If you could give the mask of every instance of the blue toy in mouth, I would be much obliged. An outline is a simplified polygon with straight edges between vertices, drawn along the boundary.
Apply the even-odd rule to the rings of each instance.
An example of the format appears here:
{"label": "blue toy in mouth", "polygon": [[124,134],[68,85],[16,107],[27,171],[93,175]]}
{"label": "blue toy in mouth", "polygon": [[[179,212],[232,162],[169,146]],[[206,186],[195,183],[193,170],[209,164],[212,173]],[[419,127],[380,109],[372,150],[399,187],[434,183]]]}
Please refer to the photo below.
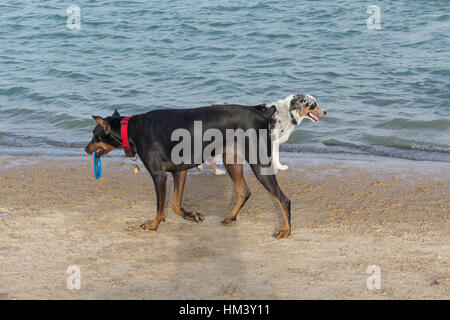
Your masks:
{"label": "blue toy in mouth", "polygon": [[96,152],[93,152],[92,155],[92,171],[95,178],[98,179],[101,177],[101,162],[100,157],[96,157]]}

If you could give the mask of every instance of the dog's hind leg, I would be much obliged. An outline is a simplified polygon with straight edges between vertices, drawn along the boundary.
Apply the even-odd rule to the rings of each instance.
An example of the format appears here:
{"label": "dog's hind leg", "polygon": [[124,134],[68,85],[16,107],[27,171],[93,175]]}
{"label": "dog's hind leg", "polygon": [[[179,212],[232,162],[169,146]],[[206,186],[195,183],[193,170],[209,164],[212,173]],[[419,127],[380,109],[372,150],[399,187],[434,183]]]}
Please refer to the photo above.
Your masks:
{"label": "dog's hind leg", "polygon": [[141,227],[145,230],[149,230],[156,231],[161,221],[165,221],[165,210],[166,188],[167,174],[164,172],[160,173],[162,174],[152,175],[156,192],[157,202],[157,213],[156,217],[154,221],[142,224]]}
{"label": "dog's hind leg", "polygon": [[271,174],[266,175],[261,173],[263,167],[259,164],[251,164],[251,167],[254,173],[257,178],[263,185],[276,199],[282,211],[283,215],[283,225],[282,229],[273,235],[277,238],[285,238],[289,236],[291,231],[291,201],[287,197],[282,191],[279,186],[275,175]]}
{"label": "dog's hind leg", "polygon": [[182,197],[183,195],[185,182],[188,170],[184,170],[177,172],[172,172],[174,183],[173,198],[172,207],[174,212],[178,215],[182,217],[187,220],[197,222],[205,220],[201,213],[194,213],[186,211],[182,206]]}
{"label": "dog's hind leg", "polygon": [[223,224],[227,224],[231,222],[236,220],[236,216],[248,199],[250,197],[251,193],[245,181],[243,173],[243,164],[225,164],[225,168],[235,184],[238,195],[238,199],[233,210],[222,222]]}

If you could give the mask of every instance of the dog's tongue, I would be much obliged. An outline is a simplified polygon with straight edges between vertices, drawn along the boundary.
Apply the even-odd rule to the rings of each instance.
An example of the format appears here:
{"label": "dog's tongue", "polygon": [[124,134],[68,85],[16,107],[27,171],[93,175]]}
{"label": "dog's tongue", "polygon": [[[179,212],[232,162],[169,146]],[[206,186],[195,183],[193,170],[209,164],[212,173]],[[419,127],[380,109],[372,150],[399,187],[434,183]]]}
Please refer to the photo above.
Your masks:
{"label": "dog's tongue", "polygon": [[309,115],[314,121],[318,122],[319,120],[319,118],[315,115],[313,113],[309,113]]}

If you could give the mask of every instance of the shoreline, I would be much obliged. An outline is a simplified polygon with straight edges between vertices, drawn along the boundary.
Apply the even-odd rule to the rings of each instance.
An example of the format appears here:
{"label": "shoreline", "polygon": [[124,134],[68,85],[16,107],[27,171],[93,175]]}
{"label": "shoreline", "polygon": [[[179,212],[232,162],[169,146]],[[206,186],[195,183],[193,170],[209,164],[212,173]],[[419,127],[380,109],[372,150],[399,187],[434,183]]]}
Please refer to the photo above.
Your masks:
{"label": "shoreline", "polygon": [[[448,270],[450,259],[448,202],[450,169],[435,163],[411,161],[407,166],[401,161],[387,162],[330,160],[307,157],[291,159],[282,154],[282,163],[287,163],[292,168],[277,175],[281,188],[292,201],[292,234],[288,239],[276,240],[271,236],[281,225],[281,214],[276,203],[251,173],[246,171],[246,179],[252,194],[235,222],[225,227],[219,222],[233,207],[237,196],[229,176],[213,176],[208,168],[201,173],[194,169],[188,174],[183,203],[186,209],[204,213],[205,221],[199,224],[186,221],[171,212],[172,180],[169,174],[165,221],[156,232],[148,232],[141,229],[140,224],[156,217],[155,192],[150,177],[143,167],[138,175],[132,172],[132,161],[105,157],[102,176],[98,181],[91,176],[90,159],[54,160],[17,158],[3,159],[0,174],[1,213],[9,213],[0,217],[0,299],[265,299],[450,299],[450,281]],[[82,275],[81,290],[66,289],[66,270],[69,265],[79,265]],[[367,269],[372,264],[381,268],[382,286],[380,290],[369,290],[366,285]]]}
{"label": "shoreline", "polygon": [[[311,161],[312,159],[315,163],[322,164],[342,163],[362,167],[382,169],[404,168],[406,166],[415,168],[422,167],[441,168],[450,170],[450,161],[426,160],[417,160],[359,153],[327,153],[305,152],[292,152],[280,151],[280,158],[281,162],[293,166],[300,166],[304,160]],[[59,155],[55,156],[43,155],[21,156],[0,154],[0,171],[6,169],[12,168],[18,165],[27,164],[36,164],[43,161],[70,161],[79,164],[84,164],[90,161],[90,156],[81,151],[78,155]],[[126,158],[121,150],[117,150],[101,159],[107,162],[131,162],[130,158]],[[221,155],[217,159],[217,164],[222,164]],[[141,165],[143,163],[138,159]]]}

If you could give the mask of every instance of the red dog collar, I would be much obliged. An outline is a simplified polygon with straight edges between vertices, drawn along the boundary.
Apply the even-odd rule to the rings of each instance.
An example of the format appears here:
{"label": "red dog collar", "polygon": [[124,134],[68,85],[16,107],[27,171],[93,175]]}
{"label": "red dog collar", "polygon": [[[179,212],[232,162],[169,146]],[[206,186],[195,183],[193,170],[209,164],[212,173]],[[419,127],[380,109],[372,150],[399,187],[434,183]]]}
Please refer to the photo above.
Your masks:
{"label": "red dog collar", "polygon": [[128,138],[128,122],[130,118],[131,117],[123,117],[123,119],[121,121],[121,135],[123,146],[123,148],[127,157],[133,157],[137,154],[136,153],[130,146]]}

